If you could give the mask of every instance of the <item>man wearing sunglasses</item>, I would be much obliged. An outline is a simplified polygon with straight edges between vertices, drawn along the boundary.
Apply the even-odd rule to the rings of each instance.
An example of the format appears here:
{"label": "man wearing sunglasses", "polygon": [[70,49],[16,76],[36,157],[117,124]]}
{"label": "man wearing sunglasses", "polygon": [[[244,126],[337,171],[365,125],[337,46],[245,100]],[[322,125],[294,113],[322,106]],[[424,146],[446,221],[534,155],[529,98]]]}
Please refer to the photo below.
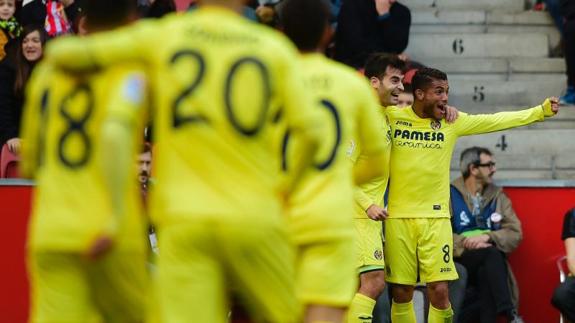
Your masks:
{"label": "man wearing sunglasses", "polygon": [[522,238],[521,224],[512,207],[511,202],[499,186],[493,185],[493,176],[496,171],[496,164],[492,154],[488,149],[479,147],[472,147],[461,152],[460,165],[462,176],[454,181],[451,186],[451,200],[454,252],[455,261],[460,263],[468,270],[468,287],[473,286],[477,292],[479,306],[478,313],[463,312],[459,315],[465,322],[465,318],[473,315],[480,318],[480,322],[495,322],[497,316],[505,316],[512,322],[523,322],[516,312],[517,307],[518,291],[515,279],[506,260],[506,255],[517,248]]}

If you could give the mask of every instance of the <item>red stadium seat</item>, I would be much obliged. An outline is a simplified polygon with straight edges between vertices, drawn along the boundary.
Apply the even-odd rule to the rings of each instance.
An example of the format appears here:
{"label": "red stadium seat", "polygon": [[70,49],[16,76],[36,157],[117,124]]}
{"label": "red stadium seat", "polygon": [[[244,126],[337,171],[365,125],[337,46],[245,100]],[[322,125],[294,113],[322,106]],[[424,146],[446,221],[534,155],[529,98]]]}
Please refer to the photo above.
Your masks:
{"label": "red stadium seat", "polygon": [[16,155],[10,152],[7,145],[5,143],[0,154],[0,178],[15,178],[19,177],[18,165],[20,158]]}

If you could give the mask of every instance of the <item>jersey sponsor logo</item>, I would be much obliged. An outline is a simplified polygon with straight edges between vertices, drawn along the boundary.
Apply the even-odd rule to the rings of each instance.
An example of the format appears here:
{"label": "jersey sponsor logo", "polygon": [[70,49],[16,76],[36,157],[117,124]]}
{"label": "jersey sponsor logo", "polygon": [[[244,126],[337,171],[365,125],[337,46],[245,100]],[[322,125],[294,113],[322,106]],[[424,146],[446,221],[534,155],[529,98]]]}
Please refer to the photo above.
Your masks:
{"label": "jersey sponsor logo", "polygon": [[441,210],[441,205],[433,205],[433,210]]}
{"label": "jersey sponsor logo", "polygon": [[374,253],[374,258],[378,260],[382,260],[383,258],[383,252],[380,250],[376,250]]}
{"label": "jersey sponsor logo", "polygon": [[448,273],[452,271],[452,269],[448,267],[444,267],[446,268],[440,268],[440,273]]}
{"label": "jersey sponsor logo", "polygon": [[415,131],[396,129],[394,133],[394,139],[404,139],[421,141],[444,142],[445,140],[445,135],[441,132],[434,132],[428,131],[424,132],[420,131]]}
{"label": "jersey sponsor logo", "polygon": [[435,131],[439,130],[441,127],[441,122],[436,120],[432,120],[430,124],[432,130],[433,129]]}
{"label": "jersey sponsor logo", "polygon": [[[413,131],[409,130],[395,129],[393,136],[395,146],[400,147],[414,148],[425,149],[442,149],[443,147],[442,143],[445,141],[445,137],[444,133],[440,132],[424,131]],[[404,140],[410,140],[408,141],[402,141]],[[418,141],[420,142],[413,142]]]}
{"label": "jersey sponsor logo", "polygon": [[406,121],[398,120],[400,121],[396,121],[396,125],[401,125],[409,127],[412,127],[412,123]]}

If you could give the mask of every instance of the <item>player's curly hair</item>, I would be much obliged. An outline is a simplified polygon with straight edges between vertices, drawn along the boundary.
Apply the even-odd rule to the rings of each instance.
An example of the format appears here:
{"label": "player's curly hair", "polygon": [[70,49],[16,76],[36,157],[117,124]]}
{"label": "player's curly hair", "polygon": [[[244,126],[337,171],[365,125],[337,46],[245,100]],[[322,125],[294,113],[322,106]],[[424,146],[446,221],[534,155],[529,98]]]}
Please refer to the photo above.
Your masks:
{"label": "player's curly hair", "polygon": [[414,94],[417,89],[423,90],[425,91],[433,81],[440,80],[448,81],[446,73],[434,68],[425,67],[417,70],[413,77],[412,82],[412,90]]}
{"label": "player's curly hair", "polygon": [[385,73],[388,67],[400,70],[400,71],[405,72],[406,68],[406,63],[402,60],[395,54],[381,53],[372,53],[367,59],[364,68],[364,75],[368,78],[377,77],[375,78],[382,79],[385,75]]}

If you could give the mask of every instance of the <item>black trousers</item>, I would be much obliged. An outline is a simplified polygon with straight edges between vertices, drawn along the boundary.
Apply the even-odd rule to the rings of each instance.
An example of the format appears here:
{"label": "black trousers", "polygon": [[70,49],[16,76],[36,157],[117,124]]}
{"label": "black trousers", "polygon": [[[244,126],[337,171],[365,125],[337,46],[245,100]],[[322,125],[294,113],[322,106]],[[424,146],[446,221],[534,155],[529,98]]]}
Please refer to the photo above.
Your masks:
{"label": "black trousers", "polygon": [[479,322],[484,323],[495,323],[498,314],[509,312],[513,309],[513,304],[511,298],[511,294],[508,285],[508,272],[505,255],[500,251],[494,247],[465,251],[461,257],[454,260],[461,264],[467,269],[468,275],[468,287],[473,286],[478,293],[480,311],[479,312]]}
{"label": "black trousers", "polygon": [[553,294],[551,302],[564,316],[568,320],[575,323],[575,277],[567,277],[565,281],[556,288]]}
{"label": "black trousers", "polygon": [[567,20],[564,25],[564,30],[563,37],[565,57],[567,70],[567,82],[568,86],[575,86],[575,20]]}

